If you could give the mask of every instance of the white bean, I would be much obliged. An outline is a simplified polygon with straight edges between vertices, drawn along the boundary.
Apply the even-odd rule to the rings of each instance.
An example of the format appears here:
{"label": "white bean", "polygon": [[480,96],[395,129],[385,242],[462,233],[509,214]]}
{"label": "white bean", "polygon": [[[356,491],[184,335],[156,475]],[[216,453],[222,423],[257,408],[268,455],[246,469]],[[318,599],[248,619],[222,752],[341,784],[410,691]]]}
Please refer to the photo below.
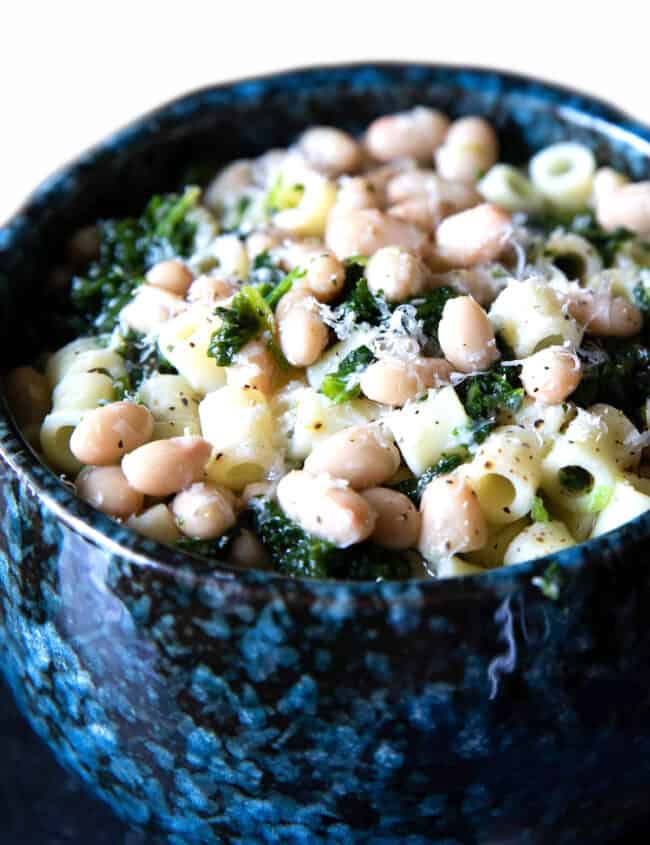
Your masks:
{"label": "white bean", "polygon": [[438,328],[438,341],[447,360],[459,371],[468,373],[486,369],[500,357],[492,326],[485,312],[471,296],[461,296],[446,301]]}
{"label": "white bean", "polygon": [[236,523],[235,496],[225,488],[205,483],[196,483],[175,495],[170,508],[176,519],[178,527],[183,534],[191,538],[207,540],[219,538]]}
{"label": "white bean", "polygon": [[612,296],[606,292],[600,293],[584,289],[571,295],[568,300],[568,311],[573,318],[584,324],[586,333],[596,336],[626,337],[636,335],[641,331],[643,320],[640,310],[623,296]]}
{"label": "white bean", "polygon": [[352,177],[343,179],[340,183],[337,193],[336,200],[330,212],[330,216],[355,210],[377,208],[379,204],[380,197],[379,192],[366,177]]}
{"label": "white bean", "polygon": [[416,254],[422,254],[425,250],[429,240],[425,232],[413,225],[390,216],[376,209],[362,209],[343,214],[331,215],[328,221],[325,240],[328,246],[340,260],[357,255],[371,256],[380,248],[391,245],[400,246]]}
{"label": "white bean", "polygon": [[650,236],[650,180],[621,186],[606,192],[596,197],[598,220],[605,229],[612,230],[618,227],[624,227],[633,231],[642,236]]}
{"label": "white bean", "polygon": [[167,291],[153,285],[145,284],[138,288],[132,301],[123,308],[120,313],[120,323],[127,328],[139,333],[148,334],[162,323],[168,321],[185,309],[186,305],[181,298]]}
{"label": "white bean", "polygon": [[448,557],[454,554],[477,550],[483,547],[487,541],[487,524],[479,506],[477,496],[467,480],[450,475],[435,478],[426,488],[422,497],[420,508],[422,519],[422,524],[418,547],[420,552],[426,559],[431,560]]}
{"label": "white bean", "polygon": [[479,117],[465,117],[452,122],[444,144],[437,151],[435,157],[438,173],[445,178],[473,183],[496,162],[498,157],[498,141],[495,131],[487,121]]}
{"label": "white bean", "polygon": [[624,174],[609,167],[602,167],[595,172],[592,183],[592,199],[596,206],[603,201],[606,196],[629,182],[627,178]]}
{"label": "white bean", "polygon": [[309,164],[317,170],[331,176],[335,176],[356,171],[361,164],[362,156],[361,147],[353,137],[340,129],[324,126],[316,126],[307,130],[299,139],[298,148]]}
{"label": "white bean", "polygon": [[338,481],[327,476],[316,477],[305,471],[292,471],[283,477],[278,485],[277,492],[278,501],[285,514],[300,525],[307,532],[333,543],[341,549],[365,540],[373,531],[377,515],[360,494],[344,486]]}
{"label": "white bean", "polygon": [[149,284],[167,291],[180,297],[184,297],[193,279],[192,273],[182,261],[174,259],[159,262],[152,267],[146,274],[146,279]]}
{"label": "white bean", "polygon": [[394,204],[398,204],[426,197],[432,213],[438,221],[454,213],[476,206],[482,202],[481,194],[472,186],[462,181],[445,179],[432,171],[426,170],[410,170],[402,173],[393,178],[389,183],[386,190],[387,201]]}
{"label": "white bean", "polygon": [[437,251],[451,266],[462,267],[470,267],[495,260],[506,246],[511,230],[511,221],[509,215],[501,209],[488,203],[484,203],[475,207],[453,215],[445,219],[436,230]]}
{"label": "white bean", "polygon": [[429,388],[441,386],[449,381],[452,369],[447,360],[421,357],[415,359],[383,358],[367,367],[360,377],[360,387],[365,396],[374,401],[393,406],[401,406]]}
{"label": "white bean", "polygon": [[98,467],[90,466],[83,469],[76,478],[75,486],[78,496],[97,509],[111,516],[124,519],[136,513],[143,505],[143,494],[131,486],[122,470],[116,466],[106,466]]}
{"label": "white bean", "polygon": [[319,313],[317,301],[305,290],[291,290],[281,298],[276,310],[276,317],[281,349],[287,360],[293,366],[304,367],[309,366],[317,360],[327,345],[329,338],[329,330]]}
{"label": "white bean", "polygon": [[375,252],[368,262],[365,273],[369,289],[376,294],[382,293],[389,302],[401,302],[425,292],[432,286],[432,280],[431,273],[419,257],[398,246],[389,246],[381,248]]}
{"label": "white bean", "polygon": [[151,413],[145,406],[126,401],[109,404],[87,412],[75,429],[70,440],[70,450],[81,463],[101,466],[119,463],[124,455],[145,444],[152,438],[154,419]]}
{"label": "white bean", "polygon": [[409,157],[424,161],[429,160],[434,152],[444,141],[449,125],[449,119],[441,112],[421,106],[417,106],[409,111],[384,116],[373,121],[367,129],[366,138],[367,149],[374,158],[380,161],[389,161],[396,158]]}
{"label": "white bean", "polygon": [[215,303],[231,297],[238,291],[240,285],[235,279],[228,279],[218,276],[212,276],[204,275],[197,278],[191,285],[187,293],[187,298],[190,303],[199,302],[207,304]]}
{"label": "white bean", "polygon": [[400,466],[400,453],[392,441],[386,436],[381,428],[371,425],[349,427],[338,432],[316,445],[305,461],[304,469],[314,475],[326,474],[349,483],[353,488],[360,489],[380,485],[393,476]]}
{"label": "white bean", "polygon": [[408,497],[397,491],[382,487],[373,487],[363,491],[362,496],[376,513],[377,517],[374,530],[370,538],[377,544],[389,549],[407,549],[415,547],[418,541],[421,521],[419,513]]}
{"label": "white bean", "polygon": [[149,442],[125,456],[122,461],[122,468],[129,482],[135,489],[152,496],[165,496],[173,494],[200,480],[203,475],[204,468],[212,452],[211,444],[199,436],[184,436]]}
{"label": "white bean", "polygon": [[544,349],[525,359],[522,365],[520,377],[523,386],[527,394],[536,400],[544,404],[557,404],[562,402],[573,393],[581,381],[582,371],[580,360],[572,350],[559,346],[552,346]]}
{"label": "white bean", "polygon": [[345,269],[342,263],[331,251],[322,248],[313,251],[304,264],[306,276],[298,281],[300,285],[306,287],[320,302],[328,302],[335,298],[341,291],[345,283]]}

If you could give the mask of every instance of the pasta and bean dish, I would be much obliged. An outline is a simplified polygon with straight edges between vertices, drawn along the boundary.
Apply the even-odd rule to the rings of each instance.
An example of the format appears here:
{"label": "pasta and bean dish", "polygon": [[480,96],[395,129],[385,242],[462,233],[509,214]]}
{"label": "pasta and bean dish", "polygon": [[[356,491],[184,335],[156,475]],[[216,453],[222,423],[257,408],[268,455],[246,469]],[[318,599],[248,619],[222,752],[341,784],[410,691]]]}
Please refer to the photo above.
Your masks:
{"label": "pasta and bean dish", "polygon": [[498,136],[487,120],[469,115],[452,121],[436,110],[422,106],[377,118],[359,139],[334,127],[309,127],[291,147],[232,162],[201,186],[152,197],[139,217],[105,220],[77,231],[49,283],[63,298],[67,342],[32,365],[15,368],[5,378],[8,403],[26,439],[46,464],[92,506],[152,539],[243,568],[273,568],[292,576],[376,579],[462,575],[533,559],[606,533],[650,508],[650,475],[645,460],[650,399],[650,183],[631,183],[621,172],[598,166],[589,147],[569,140],[546,147],[522,167],[499,162]]}

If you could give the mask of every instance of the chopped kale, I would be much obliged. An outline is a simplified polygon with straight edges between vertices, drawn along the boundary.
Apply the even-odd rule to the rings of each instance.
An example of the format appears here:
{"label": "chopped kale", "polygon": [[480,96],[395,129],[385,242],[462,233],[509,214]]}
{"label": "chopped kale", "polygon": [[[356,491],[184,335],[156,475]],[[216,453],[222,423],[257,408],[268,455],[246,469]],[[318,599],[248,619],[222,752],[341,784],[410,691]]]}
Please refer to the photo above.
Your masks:
{"label": "chopped kale", "polygon": [[115,386],[120,398],[135,393],[146,379],[155,374],[176,374],[177,370],[173,366],[160,351],[157,342],[153,341],[142,334],[131,331],[119,336],[119,343],[116,347],[116,351],[123,357],[126,369],[126,375],[116,382]]}
{"label": "chopped kale", "polygon": [[560,597],[561,591],[564,585],[564,576],[558,563],[552,563],[547,568],[541,577],[533,577],[532,584],[540,589],[540,590],[545,597],[553,601],[557,601]]}
{"label": "chopped kale", "polygon": [[609,404],[622,410],[633,419],[639,421],[639,409],[650,395],[650,348],[641,342],[633,342],[629,339],[608,338],[590,341],[577,352],[583,359],[583,376],[580,384],[570,399],[584,408],[599,402]]}
{"label": "chopped kale", "polygon": [[593,476],[581,466],[563,466],[559,471],[559,480],[561,485],[568,491],[574,493],[586,492],[593,486]]}
{"label": "chopped kale", "polygon": [[343,315],[352,314],[356,323],[361,324],[378,325],[386,315],[388,311],[387,305],[383,297],[377,296],[370,291],[365,277],[361,277],[350,289],[337,310]]}
{"label": "chopped kale", "polygon": [[295,280],[305,275],[305,270],[296,268],[277,281],[267,281],[252,285],[244,285],[234,296],[229,308],[219,307],[215,308],[215,314],[221,318],[221,324],[212,335],[208,349],[208,355],[214,358],[221,367],[231,365],[237,353],[250,341],[265,335],[267,344],[282,367],[286,368],[288,364],[281,352],[276,339],[276,327],[273,311],[279,301],[291,288]]}
{"label": "chopped kale", "polygon": [[432,339],[437,339],[437,334],[438,328],[444,307],[447,301],[458,296],[458,292],[449,287],[444,286],[433,290],[428,293],[413,299],[409,301],[415,308],[417,319],[422,322],[422,329],[427,338]]}
{"label": "chopped kale", "polygon": [[534,522],[546,523],[550,521],[550,516],[542,497],[536,494],[533,498],[530,513],[531,517]]}
{"label": "chopped kale", "polygon": [[145,272],[158,261],[176,256],[185,257],[192,251],[197,224],[191,220],[189,212],[196,208],[200,193],[199,188],[188,188],[180,195],[155,196],[150,200],[141,217],[105,221],[99,224],[100,246],[99,258],[91,264],[85,276],[72,278],[71,301],[77,312],[83,316],[85,330],[100,333],[110,332],[116,325],[120,311],[131,299],[136,288],[143,283]]}
{"label": "chopped kale", "polygon": [[367,347],[362,345],[345,356],[336,370],[327,374],[323,380],[320,392],[337,404],[360,396],[361,392],[359,382],[359,375],[372,363],[376,360],[375,356]]}
{"label": "chopped kale", "polygon": [[465,451],[458,453],[443,453],[437,462],[432,466],[428,468],[417,478],[410,479],[397,483],[393,489],[397,490],[410,498],[415,505],[419,506],[421,498],[426,488],[431,481],[438,476],[450,473],[465,461],[467,457]]}
{"label": "chopped kale", "polygon": [[250,271],[249,280],[251,284],[257,284],[276,285],[284,278],[285,273],[278,265],[274,263],[269,253],[265,251],[256,256],[252,263],[252,267]]}
{"label": "chopped kale", "polygon": [[298,279],[302,278],[306,275],[306,271],[297,266],[291,271],[275,283],[271,282],[262,283],[259,288],[269,307],[274,311],[280,299],[292,288],[294,282]]}
{"label": "chopped kale", "polygon": [[208,355],[214,358],[220,366],[227,366],[233,363],[235,356],[248,342],[259,337],[264,331],[271,330],[273,320],[272,311],[259,288],[247,285],[241,288],[233,298],[230,308],[216,307],[215,312],[221,319],[221,325],[212,335],[208,349]]}
{"label": "chopped kale", "polygon": [[516,412],[524,399],[524,392],[519,379],[520,367],[497,365],[488,371],[469,376],[458,385],[456,389],[468,415],[472,419],[471,434],[474,442],[481,443],[496,425],[499,412]]}
{"label": "chopped kale", "polygon": [[253,499],[250,506],[256,531],[277,570],[291,576],[326,578],[331,577],[368,580],[401,579],[410,576],[410,566],[408,553],[398,553],[379,548],[368,541],[345,549],[340,549],[333,544],[309,534],[285,516],[278,504],[264,499]]}

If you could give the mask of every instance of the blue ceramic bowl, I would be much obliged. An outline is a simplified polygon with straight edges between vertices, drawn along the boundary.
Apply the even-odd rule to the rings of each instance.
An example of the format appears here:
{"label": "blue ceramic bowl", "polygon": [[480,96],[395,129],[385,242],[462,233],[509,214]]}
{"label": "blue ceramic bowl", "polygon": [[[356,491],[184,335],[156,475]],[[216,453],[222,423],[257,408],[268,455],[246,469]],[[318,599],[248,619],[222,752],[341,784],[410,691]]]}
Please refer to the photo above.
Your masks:
{"label": "blue ceramic bowl", "polygon": [[[650,513],[603,538],[556,555],[564,579],[558,601],[548,600],[533,581],[549,566],[550,558],[465,579],[376,584],[302,581],[208,564],[134,535],[76,499],[27,450],[8,412],[0,416],[2,483],[0,489],[0,646],[4,673],[24,713],[64,766],[76,772],[126,820],[181,842],[293,845],[405,845],[485,843],[605,843],[646,810],[650,778],[650,581],[646,549]],[[41,282],[74,228],[102,216],[136,209],[152,191],[174,187],[187,163],[211,158],[221,162],[285,144],[310,123],[333,123],[358,132],[376,115],[425,102],[454,114],[483,113],[499,128],[506,160],[524,161],[539,147],[569,137],[591,145],[599,157],[639,179],[649,175],[650,132],[613,108],[569,90],[499,72],[392,63],[302,70],[205,89],[168,104],[114,135],[45,182],[0,234],[0,315],[6,365],[28,358]]]}

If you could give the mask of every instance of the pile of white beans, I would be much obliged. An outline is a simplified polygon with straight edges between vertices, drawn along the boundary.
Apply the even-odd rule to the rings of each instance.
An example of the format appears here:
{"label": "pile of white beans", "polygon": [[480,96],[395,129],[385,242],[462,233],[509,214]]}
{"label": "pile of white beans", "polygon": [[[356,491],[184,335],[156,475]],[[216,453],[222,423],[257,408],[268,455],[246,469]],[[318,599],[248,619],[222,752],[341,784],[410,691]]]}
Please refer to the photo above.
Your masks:
{"label": "pile of white beans", "polygon": [[[28,441],[54,470],[72,478],[80,498],[150,538],[171,544],[182,537],[213,541],[233,528],[253,496],[274,497],[286,515],[309,533],[344,548],[369,540],[389,550],[418,550],[425,576],[463,574],[552,552],[608,530],[650,507],[650,492],[640,469],[642,434],[616,416],[614,428],[625,432],[624,447],[610,444],[615,409],[577,409],[569,400],[582,378],[581,342],[588,336],[632,337],[640,332],[643,319],[632,292],[647,280],[630,241],[607,269],[589,241],[558,228],[527,265],[521,254],[531,244],[524,217],[542,210],[573,213],[591,206],[605,230],[625,226],[641,238],[650,236],[650,182],[630,184],[623,174],[597,167],[590,149],[573,142],[556,144],[535,155],[526,171],[498,162],[499,142],[493,127],[479,116],[450,119],[432,108],[418,106],[409,111],[377,118],[358,139],[335,127],[309,127],[293,146],[230,164],[216,176],[203,195],[204,222],[194,255],[155,263],[122,312],[118,332],[134,331],[147,336],[173,363],[192,407],[183,419],[153,400],[162,381],[151,382],[149,393],[115,402],[110,377],[121,372],[118,349],[108,340],[112,364],[98,363],[99,351],[70,345],[51,357],[44,372],[20,366],[5,378],[9,404]],[[376,360],[359,375],[360,397],[336,407],[317,392],[324,368],[330,372],[355,344],[331,316],[345,291],[346,259],[363,255],[368,289],[396,308],[445,284],[459,293],[445,304],[435,341],[438,356],[426,355],[416,333],[400,348],[397,336],[370,339]],[[455,447],[453,438],[465,416],[453,388],[470,374],[485,371],[500,360],[498,333],[514,351],[526,397],[520,411],[500,423],[481,449],[470,444],[470,460],[427,485],[419,507],[392,486]],[[219,367],[206,350],[217,323],[214,306],[228,307],[263,252],[283,271],[303,270],[279,302],[274,317],[278,343],[290,368],[283,370],[264,336],[247,343],[229,367]],[[608,478],[610,513],[589,511],[589,504],[558,492],[553,463],[586,467],[594,479]],[[231,548],[231,561],[248,568],[269,565],[266,551],[251,530],[243,530]],[[71,239],[69,267],[83,267],[97,254],[97,229],[88,226]],[[236,233],[220,233],[219,224],[245,198],[247,207]],[[583,277],[569,279],[553,261],[564,254],[580,260]],[[531,503],[541,490],[552,512],[549,522],[534,521]],[[570,442],[580,443],[572,459],[556,455],[559,441],[571,452]],[[66,268],[56,268],[52,283],[65,283]],[[530,462],[530,478],[519,471],[520,461]],[[585,437],[566,434],[580,422]],[[269,211],[270,192],[281,198]]]}

